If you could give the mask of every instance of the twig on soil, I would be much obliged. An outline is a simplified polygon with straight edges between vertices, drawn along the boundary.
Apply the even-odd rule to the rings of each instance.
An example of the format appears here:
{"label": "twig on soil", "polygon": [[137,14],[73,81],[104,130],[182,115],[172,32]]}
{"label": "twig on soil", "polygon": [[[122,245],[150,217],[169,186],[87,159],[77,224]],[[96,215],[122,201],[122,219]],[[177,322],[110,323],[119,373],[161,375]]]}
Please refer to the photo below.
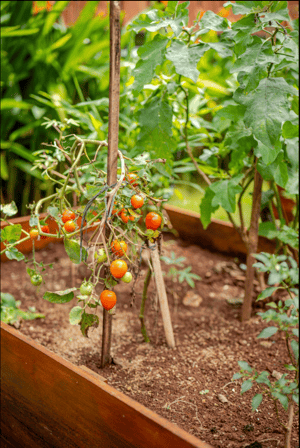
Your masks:
{"label": "twig on soil", "polygon": [[232,384],[236,384],[234,383],[236,382],[233,381],[229,382],[222,387],[223,390],[227,385]]}
{"label": "twig on soil", "polygon": [[170,403],[166,403],[163,407],[167,409],[170,409],[170,407],[172,404],[179,403],[180,400],[180,403],[184,403],[193,407],[195,407],[196,415],[194,418],[199,422],[200,426],[200,430],[204,431],[208,431],[208,429],[203,428],[202,422],[200,420],[198,416],[198,407],[193,403],[188,402],[184,400],[181,400],[186,397],[184,396],[178,398],[177,399]]}

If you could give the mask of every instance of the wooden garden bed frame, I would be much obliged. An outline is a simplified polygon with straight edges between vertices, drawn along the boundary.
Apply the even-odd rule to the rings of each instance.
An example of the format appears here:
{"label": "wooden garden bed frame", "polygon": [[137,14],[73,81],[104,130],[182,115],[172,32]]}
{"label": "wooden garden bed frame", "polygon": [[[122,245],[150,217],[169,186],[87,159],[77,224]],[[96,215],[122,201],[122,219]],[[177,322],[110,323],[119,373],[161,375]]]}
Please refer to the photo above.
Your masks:
{"label": "wooden garden bed frame", "polygon": [[[2,440],[7,447],[37,448],[86,447],[108,448],[113,447],[130,448],[135,447],[144,448],[211,448],[211,447],[105,383],[105,379],[85,367],[76,366],[5,324],[1,322],[1,422]],[[167,205],[165,209],[173,226],[178,231],[179,236],[201,246],[227,253],[231,255],[237,254],[242,255],[246,253],[238,234],[230,223],[215,220],[204,230],[199,219],[199,214]],[[273,251],[274,243],[260,237],[259,250]],[[51,242],[59,242],[60,240],[48,238],[36,242],[36,250],[44,248]],[[11,219],[11,223],[20,223],[24,229],[29,230],[29,217]],[[29,240],[17,248],[25,253],[31,251],[31,241]],[[53,220],[49,225],[51,233],[56,225]],[[1,227],[7,225],[1,222]]]}
{"label": "wooden garden bed frame", "polygon": [[213,448],[186,432],[107,384],[103,378],[87,368],[83,368],[76,366],[5,324],[1,323],[1,438],[4,446],[19,448],[60,448],[65,447],[118,448]]}

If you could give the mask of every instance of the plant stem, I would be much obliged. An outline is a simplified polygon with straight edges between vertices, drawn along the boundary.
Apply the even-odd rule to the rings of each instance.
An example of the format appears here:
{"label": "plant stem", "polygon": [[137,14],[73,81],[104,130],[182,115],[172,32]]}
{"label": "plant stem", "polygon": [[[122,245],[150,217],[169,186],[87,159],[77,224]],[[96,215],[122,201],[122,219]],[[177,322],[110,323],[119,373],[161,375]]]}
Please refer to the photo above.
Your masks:
{"label": "plant stem", "polygon": [[144,320],[145,302],[146,304],[148,286],[149,286],[151,278],[151,269],[149,266],[144,282],[144,286],[143,290],[141,306],[140,311],[139,318],[141,322],[141,331],[144,338],[144,342],[148,343],[150,340],[147,334],[146,328]]}

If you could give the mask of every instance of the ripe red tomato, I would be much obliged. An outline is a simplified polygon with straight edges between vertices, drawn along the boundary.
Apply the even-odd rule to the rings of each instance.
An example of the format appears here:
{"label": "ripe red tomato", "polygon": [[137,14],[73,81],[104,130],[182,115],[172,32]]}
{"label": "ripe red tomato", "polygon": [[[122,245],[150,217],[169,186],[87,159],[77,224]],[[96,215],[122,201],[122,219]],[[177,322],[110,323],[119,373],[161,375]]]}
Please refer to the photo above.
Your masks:
{"label": "ripe red tomato", "polygon": [[67,230],[65,231],[69,233],[73,232],[76,228],[76,225],[74,221],[72,220],[67,221],[64,225],[64,229]]}
{"label": "ripe red tomato", "polygon": [[75,218],[75,213],[71,210],[66,210],[63,212],[62,219],[63,223],[65,223],[70,220],[74,220]]}
{"label": "ripe red tomato", "polygon": [[112,252],[117,256],[122,257],[127,251],[127,245],[125,241],[120,241],[114,240],[111,245]]}
{"label": "ripe red tomato", "polygon": [[110,266],[110,271],[113,276],[118,279],[122,278],[125,274],[126,273],[128,268],[127,263],[123,260],[118,260],[120,259],[113,261]]}
{"label": "ripe red tomato", "polygon": [[138,185],[136,181],[137,181],[139,177],[138,178],[137,174],[133,173],[129,173],[127,176],[128,179],[130,183],[131,184],[135,187],[139,186]]}
{"label": "ripe red tomato", "polygon": [[107,290],[103,290],[100,296],[100,300],[102,305],[104,309],[108,310],[112,309],[115,305],[117,301],[117,299],[116,295],[113,291]]}
{"label": "ripe red tomato", "polygon": [[[50,231],[48,225],[43,225],[45,226],[41,226],[41,228],[42,232],[46,233],[50,233]],[[46,236],[41,236],[42,239],[46,239],[48,237]]]}
{"label": "ripe red tomato", "polygon": [[156,230],[160,227],[162,220],[161,216],[157,213],[153,212],[151,212],[146,215],[146,221],[145,219],[146,227],[147,229]]}
{"label": "ripe red tomato", "polygon": [[126,213],[125,209],[123,209],[120,215],[121,218],[124,223],[128,223],[129,220],[134,221],[134,217],[131,215]]}
{"label": "ripe red tomato", "polygon": [[133,195],[131,198],[131,203],[134,208],[137,209],[142,207],[144,203],[144,200],[142,196],[138,195]]}

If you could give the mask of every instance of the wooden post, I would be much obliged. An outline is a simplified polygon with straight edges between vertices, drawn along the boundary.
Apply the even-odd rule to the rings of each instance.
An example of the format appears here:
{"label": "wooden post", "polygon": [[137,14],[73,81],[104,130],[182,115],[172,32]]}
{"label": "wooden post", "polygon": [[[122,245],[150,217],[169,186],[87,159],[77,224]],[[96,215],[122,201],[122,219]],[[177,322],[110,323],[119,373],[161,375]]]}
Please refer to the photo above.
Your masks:
{"label": "wooden post", "polygon": [[[109,94],[109,115],[108,138],[107,176],[107,184],[111,185],[115,183],[117,179],[117,169],[119,121],[119,104],[120,82],[120,55],[121,49],[120,38],[121,34],[120,27],[120,1],[110,1],[110,71]],[[110,348],[111,344],[112,320],[112,316],[107,310],[103,309],[103,322],[102,343],[101,366],[103,368],[107,364],[111,362]]]}
{"label": "wooden post", "polygon": [[154,250],[151,250],[151,256],[154,273],[156,285],[162,316],[164,329],[167,343],[170,348],[175,348],[175,342],[171,320],[168,303],[161,267],[159,255],[157,244],[155,242],[155,246]]}
{"label": "wooden post", "polygon": [[256,260],[252,254],[257,253],[258,241],[258,232],[260,212],[261,198],[262,186],[263,180],[257,169],[255,163],[254,188],[252,202],[251,222],[250,224],[248,244],[247,251],[247,268],[246,273],[245,292],[241,315],[241,320],[244,321],[250,319],[251,315],[252,306],[253,286],[255,270],[256,269],[252,267]]}

